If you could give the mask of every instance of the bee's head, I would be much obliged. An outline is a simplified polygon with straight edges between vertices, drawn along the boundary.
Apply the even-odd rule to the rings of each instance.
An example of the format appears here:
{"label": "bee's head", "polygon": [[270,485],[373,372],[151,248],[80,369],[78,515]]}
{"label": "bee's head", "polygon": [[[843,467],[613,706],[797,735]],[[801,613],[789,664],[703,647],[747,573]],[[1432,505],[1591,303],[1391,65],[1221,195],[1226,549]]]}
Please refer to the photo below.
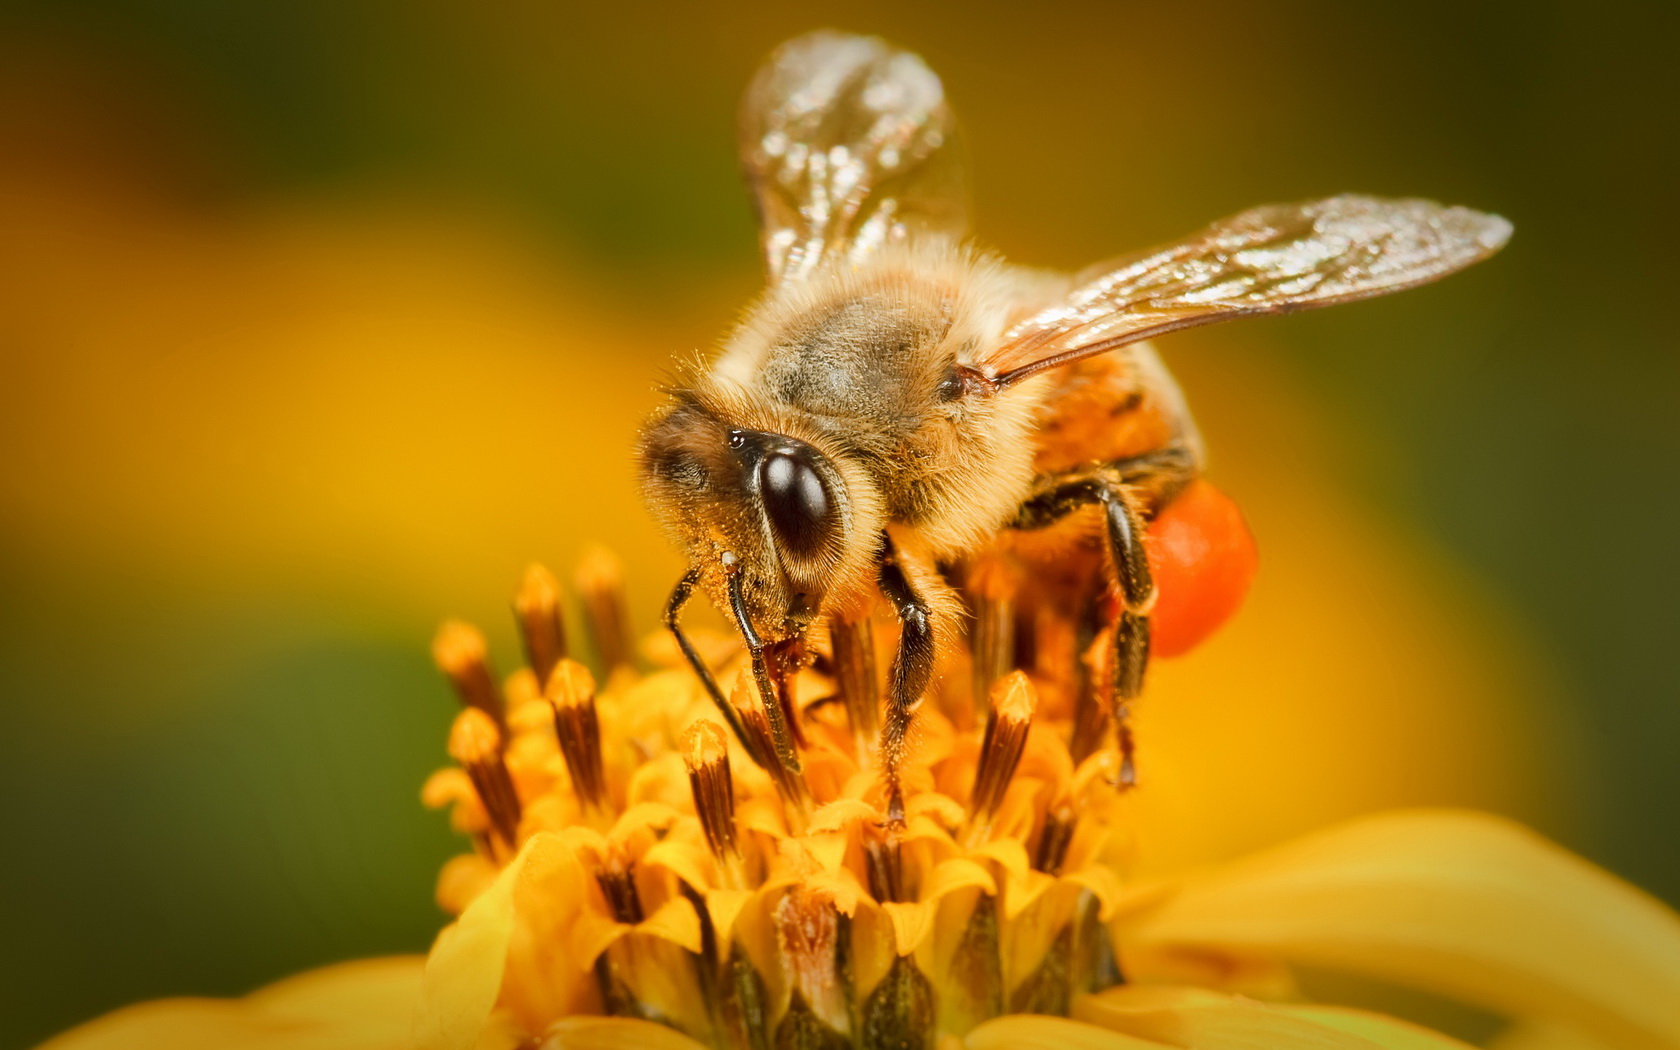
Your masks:
{"label": "bee's head", "polygon": [[804,439],[783,432],[798,427],[785,420],[758,427],[724,415],[693,398],[680,395],[645,427],[639,453],[641,484],[648,502],[686,546],[704,588],[723,611],[731,609],[730,576],[734,575],[747,614],[762,637],[776,639],[800,636],[836,591],[854,589],[873,558],[881,527],[878,496],[863,469],[840,454],[819,447],[820,434]]}

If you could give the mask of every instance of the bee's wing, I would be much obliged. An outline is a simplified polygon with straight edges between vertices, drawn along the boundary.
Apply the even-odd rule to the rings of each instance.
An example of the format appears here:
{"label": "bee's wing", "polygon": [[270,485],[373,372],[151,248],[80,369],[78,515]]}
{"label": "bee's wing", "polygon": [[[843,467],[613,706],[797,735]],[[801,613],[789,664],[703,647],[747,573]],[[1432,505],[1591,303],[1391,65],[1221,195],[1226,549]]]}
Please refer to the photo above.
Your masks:
{"label": "bee's wing", "polygon": [[819,31],[786,42],[765,62],[748,89],[740,114],[739,150],[760,219],[762,247],[771,282],[800,280],[827,259],[857,258],[918,228],[961,237],[966,225],[961,158],[952,144],[954,125],[940,81],[915,54],[893,48],[879,39]]}
{"label": "bee's wing", "polygon": [[1501,217],[1421,200],[1394,200],[1348,195],[1313,202],[1262,206],[1219,221],[1183,242],[1090,269],[1075,280],[1075,289],[1065,300],[1018,323],[978,365],[1001,386],[1046,369],[1174,330],[1241,317],[1305,309],[1379,295],[1434,280],[1488,257],[1505,244],[1512,227]]}

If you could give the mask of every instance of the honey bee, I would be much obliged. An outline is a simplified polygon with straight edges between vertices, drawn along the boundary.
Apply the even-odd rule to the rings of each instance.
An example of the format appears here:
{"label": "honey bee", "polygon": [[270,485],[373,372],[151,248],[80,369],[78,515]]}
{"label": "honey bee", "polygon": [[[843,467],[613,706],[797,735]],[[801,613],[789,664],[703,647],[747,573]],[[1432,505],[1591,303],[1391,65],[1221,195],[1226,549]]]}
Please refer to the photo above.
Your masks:
{"label": "honey bee", "polygon": [[[961,623],[953,593],[938,571],[1008,534],[1045,529],[1078,514],[1098,518],[1103,541],[1089,571],[1106,574],[1116,600],[1111,668],[1118,705],[1142,688],[1156,591],[1143,550],[1144,527],[1200,474],[1203,458],[1197,431],[1176,385],[1145,339],[1212,322],[1323,306],[1401,290],[1457,271],[1498,251],[1511,232],[1504,218],[1431,202],[1350,195],[1246,210],[1166,247],[1115,259],[1069,277],[1015,267],[967,244],[956,130],[939,80],[916,55],[871,38],[821,31],[784,43],[755,75],[740,111],[739,149],[758,215],[768,286],[710,364],[691,367],[644,428],[638,454],[644,496],[686,550],[690,565],[668,600],[665,622],[726,720],[759,763],[798,771],[798,716],[776,682],[783,662],[817,622],[852,622],[881,595],[897,614],[901,633],[888,675],[880,742],[890,821],[903,820],[899,774],[908,726],[931,676],[937,642]],[[747,646],[768,732],[754,740],[679,626],[679,612],[698,588],[732,620]]]}

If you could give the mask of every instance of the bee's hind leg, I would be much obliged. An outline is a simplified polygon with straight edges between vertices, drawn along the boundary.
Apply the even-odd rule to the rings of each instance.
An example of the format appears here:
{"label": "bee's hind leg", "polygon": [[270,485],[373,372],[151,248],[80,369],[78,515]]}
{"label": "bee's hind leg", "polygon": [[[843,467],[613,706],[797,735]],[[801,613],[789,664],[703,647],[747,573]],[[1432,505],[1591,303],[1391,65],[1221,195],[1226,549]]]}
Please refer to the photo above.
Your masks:
{"label": "bee's hind leg", "polygon": [[1114,716],[1121,758],[1120,781],[1126,787],[1135,783],[1134,742],[1129,722],[1130,704],[1141,692],[1150,654],[1150,615],[1157,597],[1143,543],[1146,510],[1154,511],[1165,505],[1193,476],[1192,459],[1180,450],[1172,449],[1092,469],[1075,471],[1042,479],[1034,494],[1022,504],[1011,527],[1022,530],[1043,529],[1079,509],[1095,504],[1102,506],[1111,567],[1121,608],[1116,622],[1113,670]]}
{"label": "bee's hind leg", "polygon": [[900,767],[905,756],[907,735],[916,709],[930,680],[936,656],[931,608],[925,598],[918,594],[902,566],[890,538],[886,537],[878,577],[879,590],[892,603],[901,625],[901,635],[889,673],[887,702],[880,743],[880,751],[888,788],[888,818],[890,824],[902,825],[905,817]]}

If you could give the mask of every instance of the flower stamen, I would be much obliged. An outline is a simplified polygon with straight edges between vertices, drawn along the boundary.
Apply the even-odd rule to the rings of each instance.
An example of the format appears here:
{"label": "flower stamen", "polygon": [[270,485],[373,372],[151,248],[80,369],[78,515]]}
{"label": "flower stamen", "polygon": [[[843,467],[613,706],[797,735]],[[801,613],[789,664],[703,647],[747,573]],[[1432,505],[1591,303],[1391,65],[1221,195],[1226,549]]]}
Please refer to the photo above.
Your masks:
{"label": "flower stamen", "polygon": [[683,757],[688,773],[696,813],[708,845],[730,889],[742,889],[745,881],[741,868],[742,861],[735,825],[734,787],[728,758],[726,733],[719,725],[707,720],[699,720],[689,727],[683,740]]}
{"label": "flower stamen", "polygon": [[871,619],[865,616],[855,619],[836,618],[830,629],[836,687],[844,706],[854,741],[854,756],[861,767],[872,761],[875,742],[879,733],[880,696]]}
{"label": "flower stamen", "polygon": [[[748,738],[745,742],[749,751],[772,758],[764,767],[781,800],[789,831],[794,834],[802,834],[807,824],[812,801],[809,788],[800,772],[773,758],[777,752],[773,730],[752,678],[744,673],[738,678],[732,701],[740,714],[742,726]],[[780,703],[773,692],[769,702]]]}
{"label": "flower stamen", "polygon": [[523,809],[502,754],[502,734],[490,716],[475,706],[461,711],[454,721],[448,743],[449,754],[464,769],[490,820],[492,834],[499,840],[504,854],[511,854],[517,843],[517,832]]}
{"label": "flower stamen", "polygon": [[629,624],[628,605],[621,564],[616,556],[605,548],[595,547],[581,557],[574,579],[584,608],[586,630],[600,660],[604,675],[610,677],[617,669],[632,667],[633,649]]}
{"label": "flower stamen", "polygon": [[478,709],[490,717],[498,727],[505,727],[505,703],[487,659],[487,647],[483,634],[475,627],[460,620],[448,620],[441,626],[432,644],[433,660],[449,679],[460,701],[465,707]]}
{"label": "flower stamen", "polygon": [[527,568],[514,601],[514,606],[527,663],[535,675],[538,691],[544,689],[555,666],[568,655],[567,641],[562,605],[562,594],[558,580],[547,568],[539,564],[532,564]]}
{"label": "flower stamen", "polygon": [[990,690],[990,709],[981,744],[981,752],[971,796],[969,825],[964,835],[964,845],[972,849],[982,843],[989,834],[993,819],[1022,756],[1037,701],[1036,691],[1025,674],[1017,669],[997,680]]}
{"label": "flower stamen", "polygon": [[970,573],[966,582],[973,610],[973,621],[970,634],[972,689],[976,718],[987,713],[985,705],[994,684],[1015,666],[1016,633],[1015,629],[1016,599],[1019,582],[1011,567],[1000,558],[992,557],[979,562]]}
{"label": "flower stamen", "polygon": [[548,680],[546,696],[552,707],[556,739],[580,802],[599,819],[604,819],[611,810],[604,770],[599,723],[595,700],[595,682],[587,669],[575,661],[563,658],[555,667]]}

